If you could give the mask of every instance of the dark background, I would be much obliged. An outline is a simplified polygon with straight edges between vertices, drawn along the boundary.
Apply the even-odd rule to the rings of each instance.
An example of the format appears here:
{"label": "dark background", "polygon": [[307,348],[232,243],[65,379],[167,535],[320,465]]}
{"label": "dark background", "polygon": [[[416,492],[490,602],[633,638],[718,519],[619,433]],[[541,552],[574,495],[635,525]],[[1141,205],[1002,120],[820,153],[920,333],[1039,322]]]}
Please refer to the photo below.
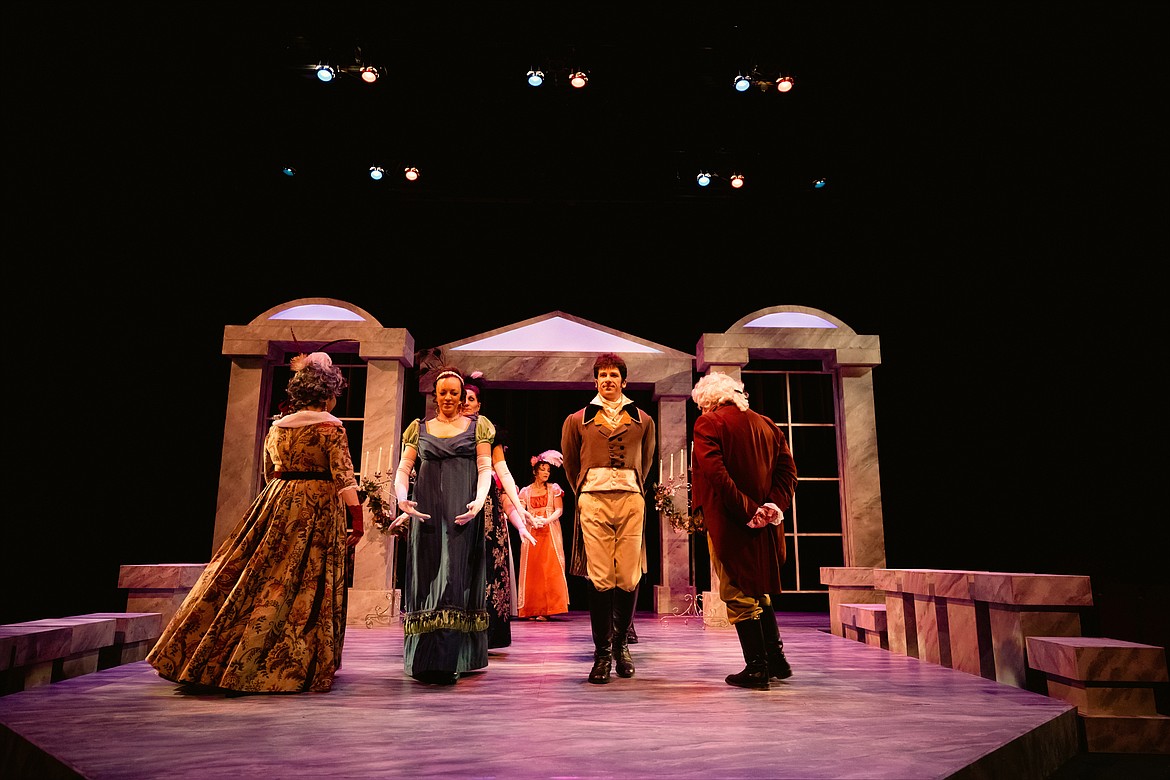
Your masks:
{"label": "dark background", "polygon": [[[558,310],[692,354],[702,332],[720,332],[748,313],[781,303],[816,307],[881,340],[882,363],[874,372],[888,566],[1091,574],[1105,634],[1135,641],[1167,642],[1162,437],[1166,155],[1161,111],[1164,69],[1153,3],[954,5],[907,9],[857,4],[747,4],[685,12],[672,5],[537,7],[534,20],[492,5],[324,14],[263,5],[243,14],[181,4],[132,16],[90,6],[47,12],[5,11],[4,40],[16,63],[4,81],[8,370],[12,419],[2,621],[124,608],[116,577],[122,563],[206,562],[210,553],[230,361],[221,355],[223,329],[296,297],[336,297],[362,306],[385,326],[409,328],[420,350]],[[303,66],[355,52],[387,70],[372,90],[352,79],[321,86]],[[733,93],[731,77],[752,67],[797,78],[791,94]],[[534,93],[523,77],[534,66],[591,71],[584,93],[553,83]],[[743,191],[692,186],[698,168],[749,177]],[[407,187],[397,174],[408,163],[423,171],[417,187]],[[649,72],[649,84],[626,82],[626,68]],[[382,163],[390,177],[376,185],[364,173]]]}

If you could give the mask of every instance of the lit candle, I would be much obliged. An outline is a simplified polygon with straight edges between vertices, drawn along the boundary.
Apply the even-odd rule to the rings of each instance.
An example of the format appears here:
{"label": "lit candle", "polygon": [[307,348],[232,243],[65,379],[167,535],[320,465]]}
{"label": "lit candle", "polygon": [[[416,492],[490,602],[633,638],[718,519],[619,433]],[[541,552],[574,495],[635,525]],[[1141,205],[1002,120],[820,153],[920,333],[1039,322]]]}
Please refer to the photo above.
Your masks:
{"label": "lit candle", "polygon": [[674,477],[674,456],[671,452],[670,459],[670,477],[673,481]]}

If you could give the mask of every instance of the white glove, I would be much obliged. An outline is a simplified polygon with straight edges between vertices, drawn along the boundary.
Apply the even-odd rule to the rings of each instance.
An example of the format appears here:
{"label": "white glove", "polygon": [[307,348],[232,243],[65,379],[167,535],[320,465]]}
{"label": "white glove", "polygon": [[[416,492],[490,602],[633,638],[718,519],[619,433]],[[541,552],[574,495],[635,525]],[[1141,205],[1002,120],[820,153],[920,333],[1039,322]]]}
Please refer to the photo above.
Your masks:
{"label": "white glove", "polygon": [[759,507],[754,515],[749,520],[747,524],[749,528],[762,528],[767,525],[780,525],[783,521],[783,513],[773,502],[767,502]]}

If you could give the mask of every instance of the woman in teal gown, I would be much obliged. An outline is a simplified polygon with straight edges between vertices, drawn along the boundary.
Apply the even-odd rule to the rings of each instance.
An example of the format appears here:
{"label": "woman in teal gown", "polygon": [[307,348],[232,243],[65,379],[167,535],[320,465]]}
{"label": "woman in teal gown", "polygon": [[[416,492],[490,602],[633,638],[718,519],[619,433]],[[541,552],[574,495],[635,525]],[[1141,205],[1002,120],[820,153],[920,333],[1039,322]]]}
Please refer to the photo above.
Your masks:
{"label": "woman in teal gown", "polygon": [[[396,491],[400,510],[411,517],[403,584],[404,668],[407,674],[425,684],[454,685],[460,674],[488,666],[488,615],[485,604],[486,584],[485,530],[483,509],[491,482],[491,446],[495,431],[491,422],[481,415],[472,420],[461,413],[464,392],[462,376],[456,371],[441,371],[435,385],[436,415],[424,421],[413,420],[404,432],[402,457],[396,475]],[[410,470],[416,470],[413,498],[408,498]]]}

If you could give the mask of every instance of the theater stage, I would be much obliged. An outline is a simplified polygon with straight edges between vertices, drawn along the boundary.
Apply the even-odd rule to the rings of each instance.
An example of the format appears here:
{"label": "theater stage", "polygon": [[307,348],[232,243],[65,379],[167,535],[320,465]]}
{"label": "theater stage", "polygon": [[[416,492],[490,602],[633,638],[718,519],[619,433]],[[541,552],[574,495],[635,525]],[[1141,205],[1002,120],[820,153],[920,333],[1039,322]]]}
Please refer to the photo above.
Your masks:
{"label": "theater stage", "polygon": [[556,777],[619,778],[1024,778],[1048,776],[1078,752],[1074,707],[1062,701],[829,634],[827,614],[781,613],[779,623],[794,676],[764,692],[730,688],[722,678],[744,667],[734,630],[640,612],[635,621],[641,641],[631,647],[637,676],[601,686],[584,681],[591,664],[588,614],[575,611],[559,622],[515,621],[512,647],[492,652],[489,667],[448,688],[419,685],[403,674],[400,626],[349,627],[341,669],[331,693],[276,696],[190,695],[157,676],[145,662],[136,662],[0,697],[0,776],[7,778],[155,778],[205,780],[216,778]]}

